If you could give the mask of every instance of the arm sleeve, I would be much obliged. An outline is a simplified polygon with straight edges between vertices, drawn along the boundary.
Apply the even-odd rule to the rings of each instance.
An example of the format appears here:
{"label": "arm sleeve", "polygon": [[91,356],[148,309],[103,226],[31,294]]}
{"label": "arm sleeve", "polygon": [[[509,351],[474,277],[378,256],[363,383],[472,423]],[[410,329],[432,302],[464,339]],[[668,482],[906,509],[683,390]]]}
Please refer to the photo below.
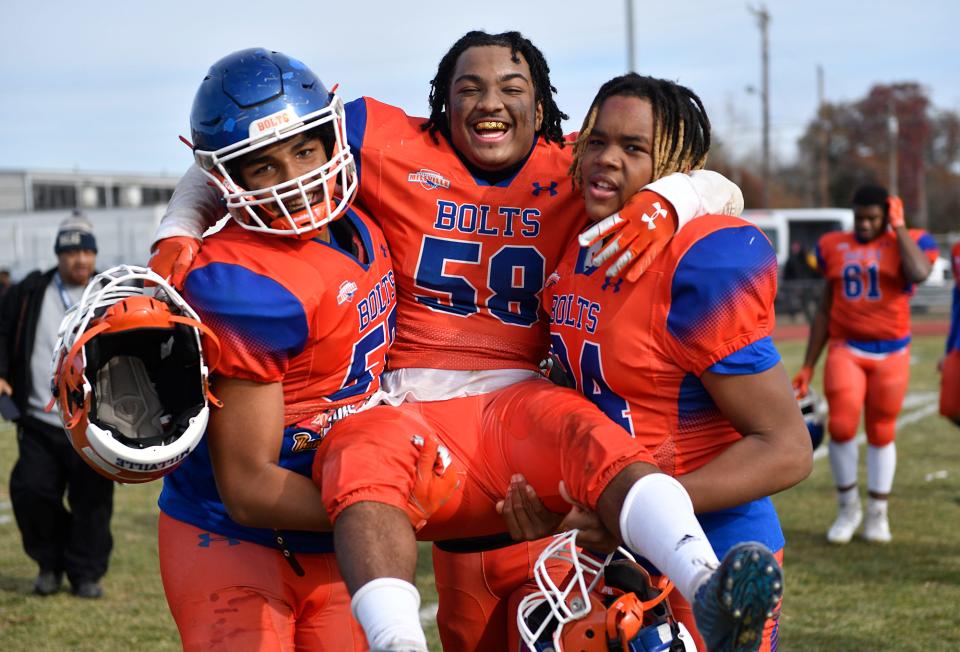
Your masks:
{"label": "arm sleeve", "polygon": [[192,268],[184,282],[184,297],[219,338],[222,354],[217,369],[219,375],[266,383],[280,381],[288,370],[290,360],[304,349],[310,335],[305,305],[294,293],[277,281],[234,263],[214,262]]}
{"label": "arm sleeve", "polygon": [[154,241],[176,236],[185,236],[201,239],[204,232],[226,214],[220,192],[210,184],[209,180],[200,168],[194,163],[186,172],[177,184],[166,211],[154,234]]}
{"label": "arm sleeve", "polygon": [[772,344],[762,342],[771,335],[775,323],[774,302],[776,291],[777,266],[775,254],[769,242],[757,228],[751,225],[723,227],[701,237],[686,250],[678,262],[671,283],[671,297],[664,340],[665,346],[681,367],[698,376],[712,366],[725,361],[714,369],[720,373],[758,373],[774,365],[780,358]]}
{"label": "arm sleeve", "polygon": [[652,190],[666,199],[676,211],[680,228],[694,218],[710,214],[718,214],[740,216],[744,207],[743,196],[738,186],[718,173],[706,170],[697,170],[688,174],[676,173],[663,177],[644,187],[645,190]]}

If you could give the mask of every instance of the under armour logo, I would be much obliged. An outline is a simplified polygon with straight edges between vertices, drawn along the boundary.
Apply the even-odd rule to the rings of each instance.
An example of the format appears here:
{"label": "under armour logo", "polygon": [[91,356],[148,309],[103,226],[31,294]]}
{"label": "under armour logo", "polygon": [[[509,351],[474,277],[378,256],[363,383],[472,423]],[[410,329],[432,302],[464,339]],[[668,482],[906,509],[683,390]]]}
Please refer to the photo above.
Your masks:
{"label": "under armour logo", "polygon": [[380,248],[382,256],[382,257],[386,258],[388,255],[388,249],[386,245],[381,243]]}
{"label": "under armour logo", "polygon": [[541,192],[547,191],[550,196],[554,196],[558,194],[558,191],[556,189],[558,185],[558,181],[551,181],[548,186],[543,186],[538,182],[533,182],[532,185],[533,189],[532,192],[533,196],[539,196]]}
{"label": "under armour logo", "polygon": [[611,283],[610,279],[606,278],[602,286],[601,285],[601,290],[605,290],[612,286],[613,288],[613,292],[615,293],[619,292],[623,279],[619,278],[613,283]]}
{"label": "under armour logo", "polygon": [[226,541],[230,546],[241,544],[239,540],[231,537],[214,536],[210,533],[202,533],[198,535],[199,542],[198,547],[210,548],[212,542]]}
{"label": "under armour logo", "polygon": [[690,534],[686,534],[679,540],[675,548],[677,552],[680,548],[689,543],[700,540],[700,538]]}
{"label": "under armour logo", "polygon": [[647,224],[649,230],[654,230],[656,227],[655,220],[658,218],[666,218],[668,215],[668,211],[661,206],[660,202],[654,202],[652,206],[654,211],[652,215],[643,214],[641,218],[642,222]]}

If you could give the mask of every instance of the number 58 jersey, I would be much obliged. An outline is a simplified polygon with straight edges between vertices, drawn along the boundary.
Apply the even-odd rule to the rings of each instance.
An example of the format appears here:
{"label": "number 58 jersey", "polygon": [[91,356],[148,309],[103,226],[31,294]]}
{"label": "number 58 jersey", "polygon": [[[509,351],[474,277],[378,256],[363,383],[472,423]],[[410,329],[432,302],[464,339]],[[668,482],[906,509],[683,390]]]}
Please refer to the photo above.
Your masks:
{"label": "number 58 jersey", "polygon": [[574,192],[567,174],[573,150],[538,138],[525,162],[512,176],[493,183],[474,177],[443,135],[432,136],[420,128],[425,120],[408,116],[398,109],[366,97],[347,104],[348,139],[358,161],[359,187],[357,200],[377,219],[390,246],[398,288],[398,337],[390,353],[390,368],[414,367],[469,370],[535,368],[547,350],[547,324],[540,312],[540,298],[546,276],[584,223],[582,199]]}

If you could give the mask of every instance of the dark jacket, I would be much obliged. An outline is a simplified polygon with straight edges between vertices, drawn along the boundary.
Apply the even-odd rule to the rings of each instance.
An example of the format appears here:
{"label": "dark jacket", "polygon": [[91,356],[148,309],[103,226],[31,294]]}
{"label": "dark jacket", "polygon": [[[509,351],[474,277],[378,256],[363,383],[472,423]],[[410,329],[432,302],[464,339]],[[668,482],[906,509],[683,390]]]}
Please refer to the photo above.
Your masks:
{"label": "dark jacket", "polygon": [[52,282],[56,267],[42,273],[38,270],[31,273],[19,283],[11,286],[4,296],[0,308],[0,377],[4,378],[13,387],[13,399],[22,414],[26,414],[28,400],[32,387],[30,363],[35,340],[35,335],[46,287]]}

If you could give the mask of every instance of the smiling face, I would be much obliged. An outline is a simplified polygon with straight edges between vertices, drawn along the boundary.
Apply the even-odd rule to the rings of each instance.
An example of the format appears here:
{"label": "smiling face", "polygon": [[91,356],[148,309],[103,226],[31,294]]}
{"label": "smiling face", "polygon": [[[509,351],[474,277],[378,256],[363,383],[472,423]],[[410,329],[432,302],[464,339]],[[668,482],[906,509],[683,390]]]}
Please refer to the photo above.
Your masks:
{"label": "smiling face", "polygon": [[653,170],[652,150],[654,137],[654,117],[650,101],[632,96],[613,96],[606,99],[601,105],[581,158],[581,174],[587,214],[593,220],[602,219],[619,210],[627,200],[641,188],[652,180]]}
{"label": "smiling face", "polygon": [[454,68],[448,101],[449,126],[452,144],[471,164],[482,170],[494,172],[505,169],[520,162],[530,150],[542,121],[542,107],[537,101],[529,65],[520,53],[513,55],[510,48],[498,46],[471,47],[460,55]]}

